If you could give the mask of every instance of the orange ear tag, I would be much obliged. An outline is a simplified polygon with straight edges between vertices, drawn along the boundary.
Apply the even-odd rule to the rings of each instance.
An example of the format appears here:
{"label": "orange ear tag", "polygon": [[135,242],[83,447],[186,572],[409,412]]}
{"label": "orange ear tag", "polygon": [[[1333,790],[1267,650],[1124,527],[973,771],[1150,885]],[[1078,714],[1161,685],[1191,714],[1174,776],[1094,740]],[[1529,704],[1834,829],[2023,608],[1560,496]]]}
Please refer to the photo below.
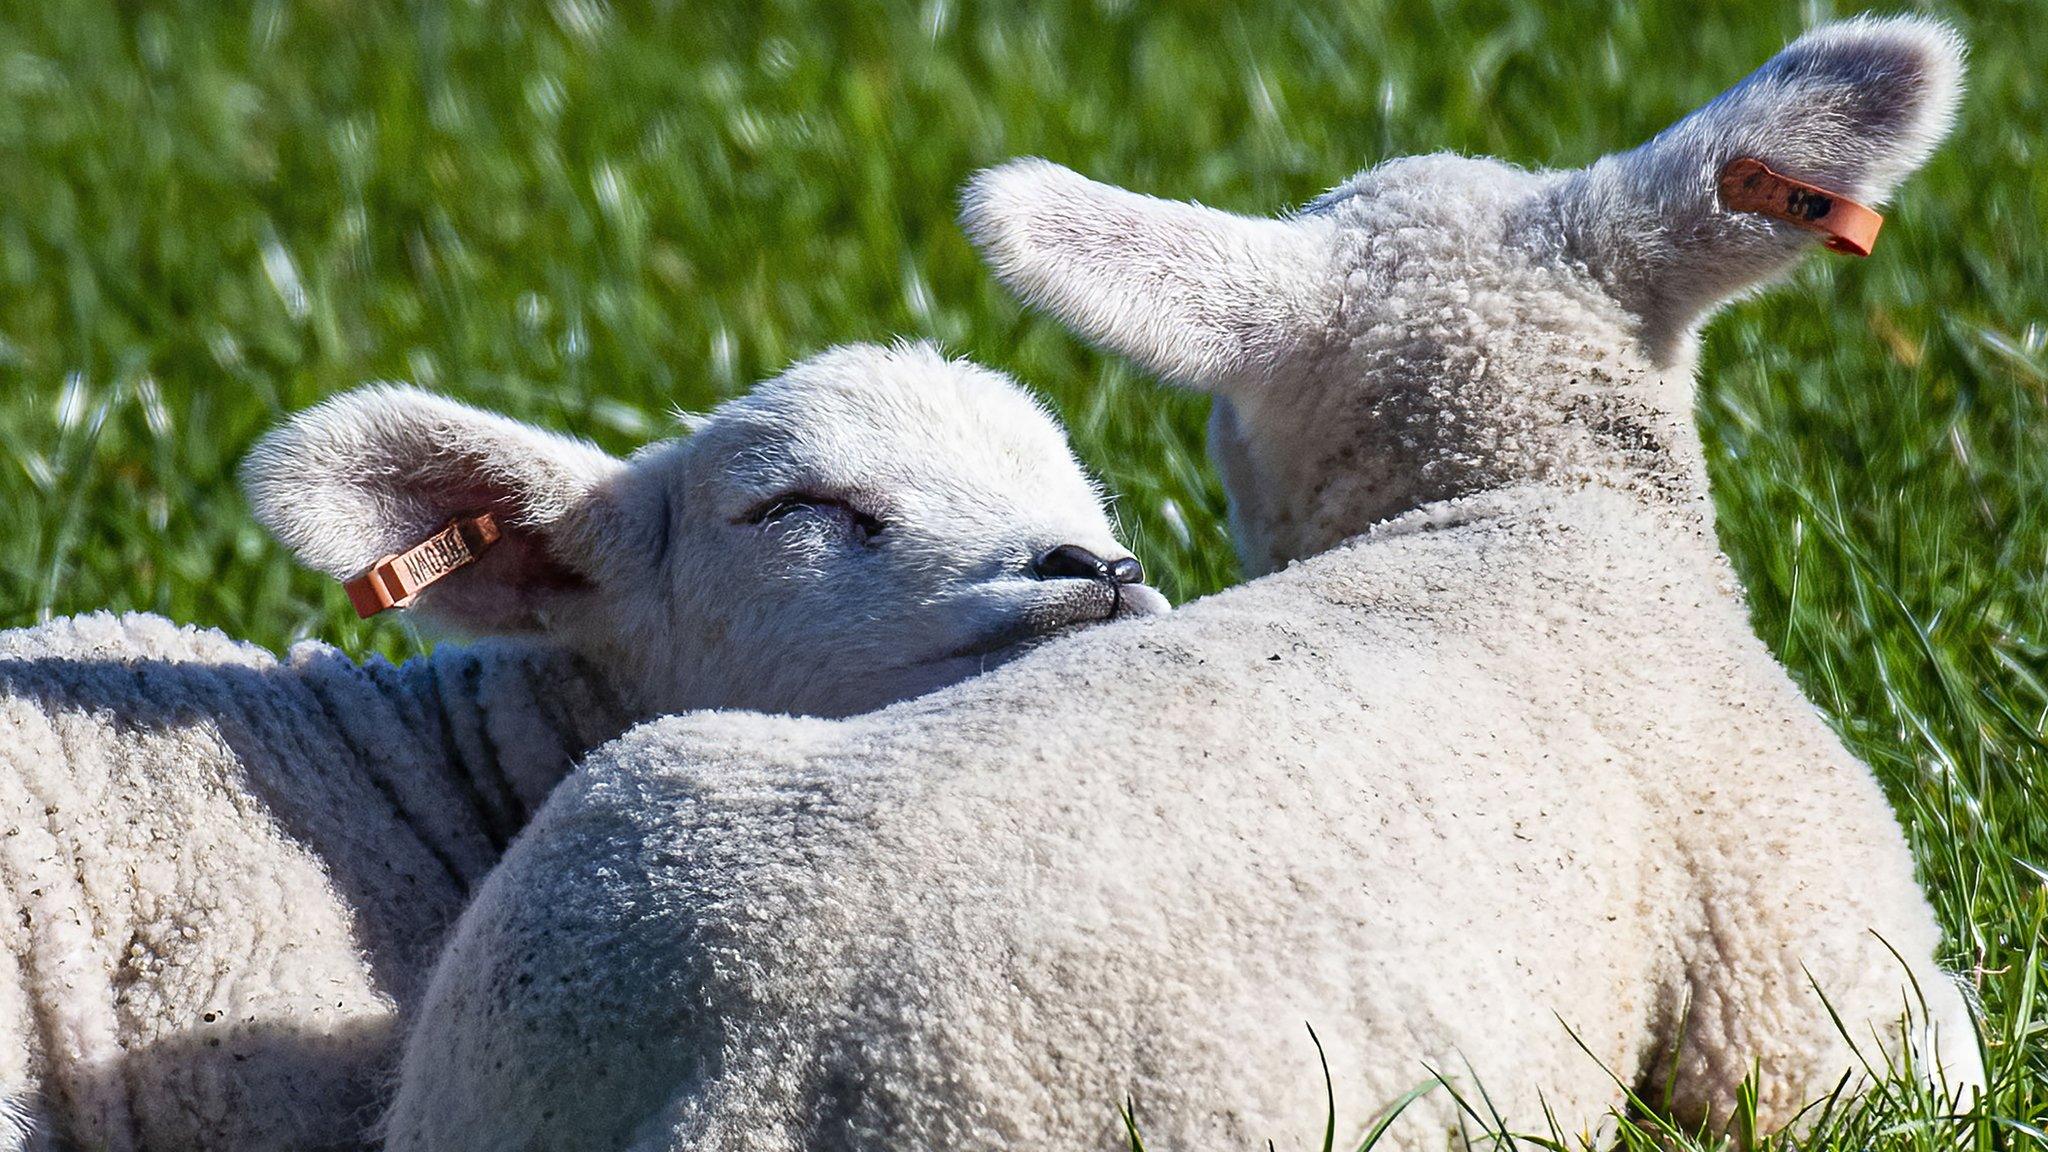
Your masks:
{"label": "orange ear tag", "polygon": [[1823,235],[1825,246],[1834,251],[1862,257],[1870,254],[1884,217],[1868,207],[1825,189],[1782,175],[1754,157],[1743,157],[1730,162],[1719,175],[1719,195],[1724,206],[1730,211],[1762,214]]}
{"label": "orange ear tag", "polygon": [[367,570],[345,582],[345,589],[358,615],[365,619],[387,609],[409,607],[425,588],[474,561],[502,537],[491,513],[480,513],[474,516],[458,517],[420,543],[400,553],[391,554],[372,563]]}

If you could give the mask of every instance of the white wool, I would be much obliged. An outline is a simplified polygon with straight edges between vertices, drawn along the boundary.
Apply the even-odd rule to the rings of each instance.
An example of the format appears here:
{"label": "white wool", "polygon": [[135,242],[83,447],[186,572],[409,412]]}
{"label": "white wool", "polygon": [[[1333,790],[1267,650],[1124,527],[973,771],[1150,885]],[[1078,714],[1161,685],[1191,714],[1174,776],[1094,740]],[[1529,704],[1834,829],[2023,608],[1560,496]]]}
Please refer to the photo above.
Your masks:
{"label": "white wool", "polygon": [[362,1145],[395,1056],[396,1016],[416,1001],[443,930],[575,757],[646,715],[701,706],[840,716],[917,695],[1014,656],[1050,634],[1165,607],[1143,584],[1034,575],[1034,559],[1060,544],[1088,549],[1108,564],[1128,557],[1055,421],[1008,379],[919,346],[842,348],[806,362],[701,420],[693,435],[617,461],[592,447],[412,389],[354,391],[295,418],[256,449],[244,474],[258,517],[306,562],[341,577],[421,538],[459,512],[495,511],[506,539],[423,597],[419,609],[435,621],[501,638],[440,648],[399,668],[307,642],[285,656],[151,616],[94,614],[0,636],[0,941],[0,1149],[58,1141],[99,1149],[335,1148]]}
{"label": "white wool", "polygon": [[[1255,222],[1103,187],[1036,160],[983,173],[966,194],[966,225],[1008,284],[1105,345],[1220,399],[1217,446],[1250,566],[1281,570],[1166,617],[1099,628],[932,696],[845,721],[702,715],[650,722],[587,758],[493,875],[449,941],[409,1041],[387,1133],[392,1152],[530,1147],[738,1150],[1126,1147],[1115,1107],[1133,1096],[1151,1147],[1212,1149],[1310,1145],[1322,1134],[1323,1086],[1303,1021],[1327,1044],[1346,1144],[1376,1109],[1438,1073],[1514,1131],[1596,1132],[1632,1083],[1687,1123],[1729,1123],[1745,1076],[1759,1069],[1758,1122],[1775,1128],[1865,1066],[1905,1058],[1962,1091],[1983,1081],[1964,998],[1934,961],[1940,936],[1885,797],[1751,632],[1738,585],[1716,545],[1691,405],[1692,330],[1721,299],[1779,273],[1813,245],[1806,233],[1718,208],[1711,181],[1737,154],[1877,200],[1929,152],[1956,100],[1961,48],[1944,26],[1904,19],[1842,23],[1816,32],[1652,143],[1578,173],[1530,173],[1485,160],[1430,156],[1381,164],[1286,221]],[[1384,1147],[1429,1149],[1481,1126],[1440,1087],[1403,1113]]]}

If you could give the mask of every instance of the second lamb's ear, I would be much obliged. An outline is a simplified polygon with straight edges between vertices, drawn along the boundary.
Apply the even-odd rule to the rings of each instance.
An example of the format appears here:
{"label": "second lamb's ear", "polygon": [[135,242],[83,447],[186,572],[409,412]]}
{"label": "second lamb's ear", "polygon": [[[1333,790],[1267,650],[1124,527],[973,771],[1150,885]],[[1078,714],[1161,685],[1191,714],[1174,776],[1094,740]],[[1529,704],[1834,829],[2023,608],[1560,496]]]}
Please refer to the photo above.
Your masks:
{"label": "second lamb's ear", "polygon": [[1953,30],[1934,20],[1907,18],[1845,20],[1804,35],[1740,83],[1634,150],[1610,156],[1569,178],[1555,193],[1568,248],[1606,282],[1619,301],[1643,320],[1647,342],[1661,354],[1723,301],[1781,272],[1815,243],[1815,234],[1759,214],[1729,211],[1718,199],[1719,176],[1730,161],[1752,156],[1783,175],[1872,206],[1926,160],[1950,127],[1962,86],[1963,45]]}
{"label": "second lamb's ear", "polygon": [[608,485],[623,469],[622,462],[587,444],[412,388],[375,385],[352,391],[299,414],[261,439],[241,468],[242,485],[258,520],[306,565],[341,580],[353,577],[379,559],[419,543],[454,517],[489,512],[503,536],[477,560],[428,588],[418,601],[422,612],[469,633],[537,631],[572,598],[588,593],[602,567],[602,551],[619,533]]}
{"label": "second lamb's ear", "polygon": [[1001,281],[1020,295],[1095,342],[1181,384],[1227,392],[1235,382],[1284,351],[1301,331],[1321,329],[1328,243],[1319,221],[1249,219],[1191,203],[1161,200],[1095,182],[1045,160],[1024,159],[978,173],[963,190],[961,223]]}

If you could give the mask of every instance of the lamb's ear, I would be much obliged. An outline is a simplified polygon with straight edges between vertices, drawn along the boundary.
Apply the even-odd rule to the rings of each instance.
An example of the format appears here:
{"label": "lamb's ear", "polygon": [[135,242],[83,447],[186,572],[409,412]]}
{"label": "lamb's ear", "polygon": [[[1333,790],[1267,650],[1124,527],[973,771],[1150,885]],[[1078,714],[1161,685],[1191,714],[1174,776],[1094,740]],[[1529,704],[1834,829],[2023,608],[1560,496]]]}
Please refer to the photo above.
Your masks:
{"label": "lamb's ear", "polygon": [[1001,281],[1018,294],[1107,349],[1130,357],[1162,376],[1192,387],[1226,391],[1325,322],[1320,305],[1330,248],[1320,221],[1251,219],[1185,202],[1161,200],[1095,182],[1045,160],[1022,159],[976,174],[963,190],[961,223]]}
{"label": "lamb's ear", "polygon": [[541,630],[575,598],[589,594],[622,527],[613,495],[623,463],[585,443],[421,391],[395,386],[370,386],[342,395],[295,416],[262,439],[241,466],[241,483],[258,520],[303,563],[338,579],[352,578],[380,558],[416,545],[456,516],[490,512],[503,536],[478,559],[427,588],[416,603],[426,615],[469,633],[502,633]]}
{"label": "lamb's ear", "polygon": [[1964,45],[1948,26],[1930,19],[1850,19],[1805,34],[1740,83],[1634,150],[1610,156],[1569,178],[1556,191],[1569,251],[1602,278],[1622,304],[1641,318],[1652,347],[1667,349],[1723,301],[1785,270],[1818,239],[1815,234],[1762,215],[1729,211],[1718,196],[1719,175],[1727,164],[1751,156],[1784,175],[1872,206],[1926,160],[1948,130],[1961,92]]}

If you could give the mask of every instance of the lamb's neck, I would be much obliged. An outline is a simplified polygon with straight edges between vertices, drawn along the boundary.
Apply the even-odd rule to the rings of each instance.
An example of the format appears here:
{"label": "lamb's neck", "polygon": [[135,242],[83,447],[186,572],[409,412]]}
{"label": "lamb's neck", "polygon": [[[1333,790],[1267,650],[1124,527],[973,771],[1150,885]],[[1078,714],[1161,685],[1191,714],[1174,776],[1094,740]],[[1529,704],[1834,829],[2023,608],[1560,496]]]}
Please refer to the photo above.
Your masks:
{"label": "lamb's neck", "polygon": [[1264,520],[1243,516],[1240,505],[1232,506],[1239,539],[1250,542],[1245,557],[1248,575],[1283,568],[1288,561],[1321,552],[1362,535],[1383,535],[1416,527],[1436,527],[1551,502],[1590,490],[1618,493],[1642,522],[1676,541],[1696,543],[1718,559],[1714,510],[1701,466],[1697,471],[1657,472],[1618,466],[1553,472],[1507,473],[1504,479],[1485,484],[1468,471],[1459,482],[1410,489],[1410,500],[1395,502],[1373,498],[1382,494],[1371,487],[1348,493],[1333,485],[1313,515],[1305,521]]}
{"label": "lamb's neck", "polygon": [[1481,493],[1525,486],[1570,489],[1597,485],[1629,493],[1652,512],[1686,524],[1711,523],[1712,508],[1703,448],[1691,411],[1690,365],[1674,372],[1614,371],[1587,365],[1570,374],[1556,371],[1552,388],[1524,383],[1490,394],[1480,390],[1456,418],[1444,418],[1429,438],[1415,435],[1410,427],[1377,429],[1378,435],[1415,453],[1407,498],[1422,503],[1466,499]]}
{"label": "lamb's neck", "polygon": [[1547,511],[1590,496],[1606,506],[1603,516],[1625,518],[1641,534],[1664,541],[1662,552],[1676,556],[1712,558],[1718,565],[1726,563],[1717,546],[1710,501],[1705,500],[1675,502],[1645,494],[1641,488],[1629,483],[1572,483],[1526,483],[1487,488],[1423,505],[1376,522],[1351,539],[1379,541],[1406,535],[1505,519],[1543,521],[1548,515]]}
{"label": "lamb's neck", "polygon": [[[250,772],[274,782],[308,771],[353,771],[388,804],[388,817],[411,842],[380,841],[382,852],[365,853],[358,833],[370,823],[327,812],[298,815],[294,833],[323,863],[352,908],[360,940],[380,983],[402,1004],[410,1003],[430,967],[439,936],[554,786],[584,753],[622,731],[631,719],[611,684],[591,665],[559,650],[500,642],[445,647],[396,667],[379,657],[360,664],[330,646],[308,641],[293,648],[286,659],[287,698],[258,698],[258,710],[232,726],[260,732],[289,716],[304,721],[250,762]],[[299,768],[263,761],[289,759],[331,737],[331,752]],[[333,786],[361,797],[363,792],[337,780]]]}
{"label": "lamb's neck", "polygon": [[397,689],[409,697],[411,708],[424,722],[422,739],[439,740],[438,754],[452,783],[464,794],[486,835],[501,851],[584,753],[621,733],[633,718],[617,687],[589,663],[559,648],[498,641],[444,646],[399,668]]}
{"label": "lamb's neck", "polygon": [[[1661,367],[1634,353],[1589,354],[1586,347],[1627,348],[1628,337],[1613,319],[1596,315],[1588,322],[1488,346],[1479,336],[1370,349],[1337,368],[1318,361],[1297,365],[1301,378],[1277,379],[1260,393],[1233,398],[1212,417],[1211,448],[1233,497],[1233,519],[1250,573],[1271,570],[1416,509],[1529,486],[1566,489],[1602,486],[1633,492],[1646,505],[1684,520],[1711,520],[1704,455],[1692,413],[1692,358]],[[1349,373],[1356,387],[1316,390],[1320,379]]]}

